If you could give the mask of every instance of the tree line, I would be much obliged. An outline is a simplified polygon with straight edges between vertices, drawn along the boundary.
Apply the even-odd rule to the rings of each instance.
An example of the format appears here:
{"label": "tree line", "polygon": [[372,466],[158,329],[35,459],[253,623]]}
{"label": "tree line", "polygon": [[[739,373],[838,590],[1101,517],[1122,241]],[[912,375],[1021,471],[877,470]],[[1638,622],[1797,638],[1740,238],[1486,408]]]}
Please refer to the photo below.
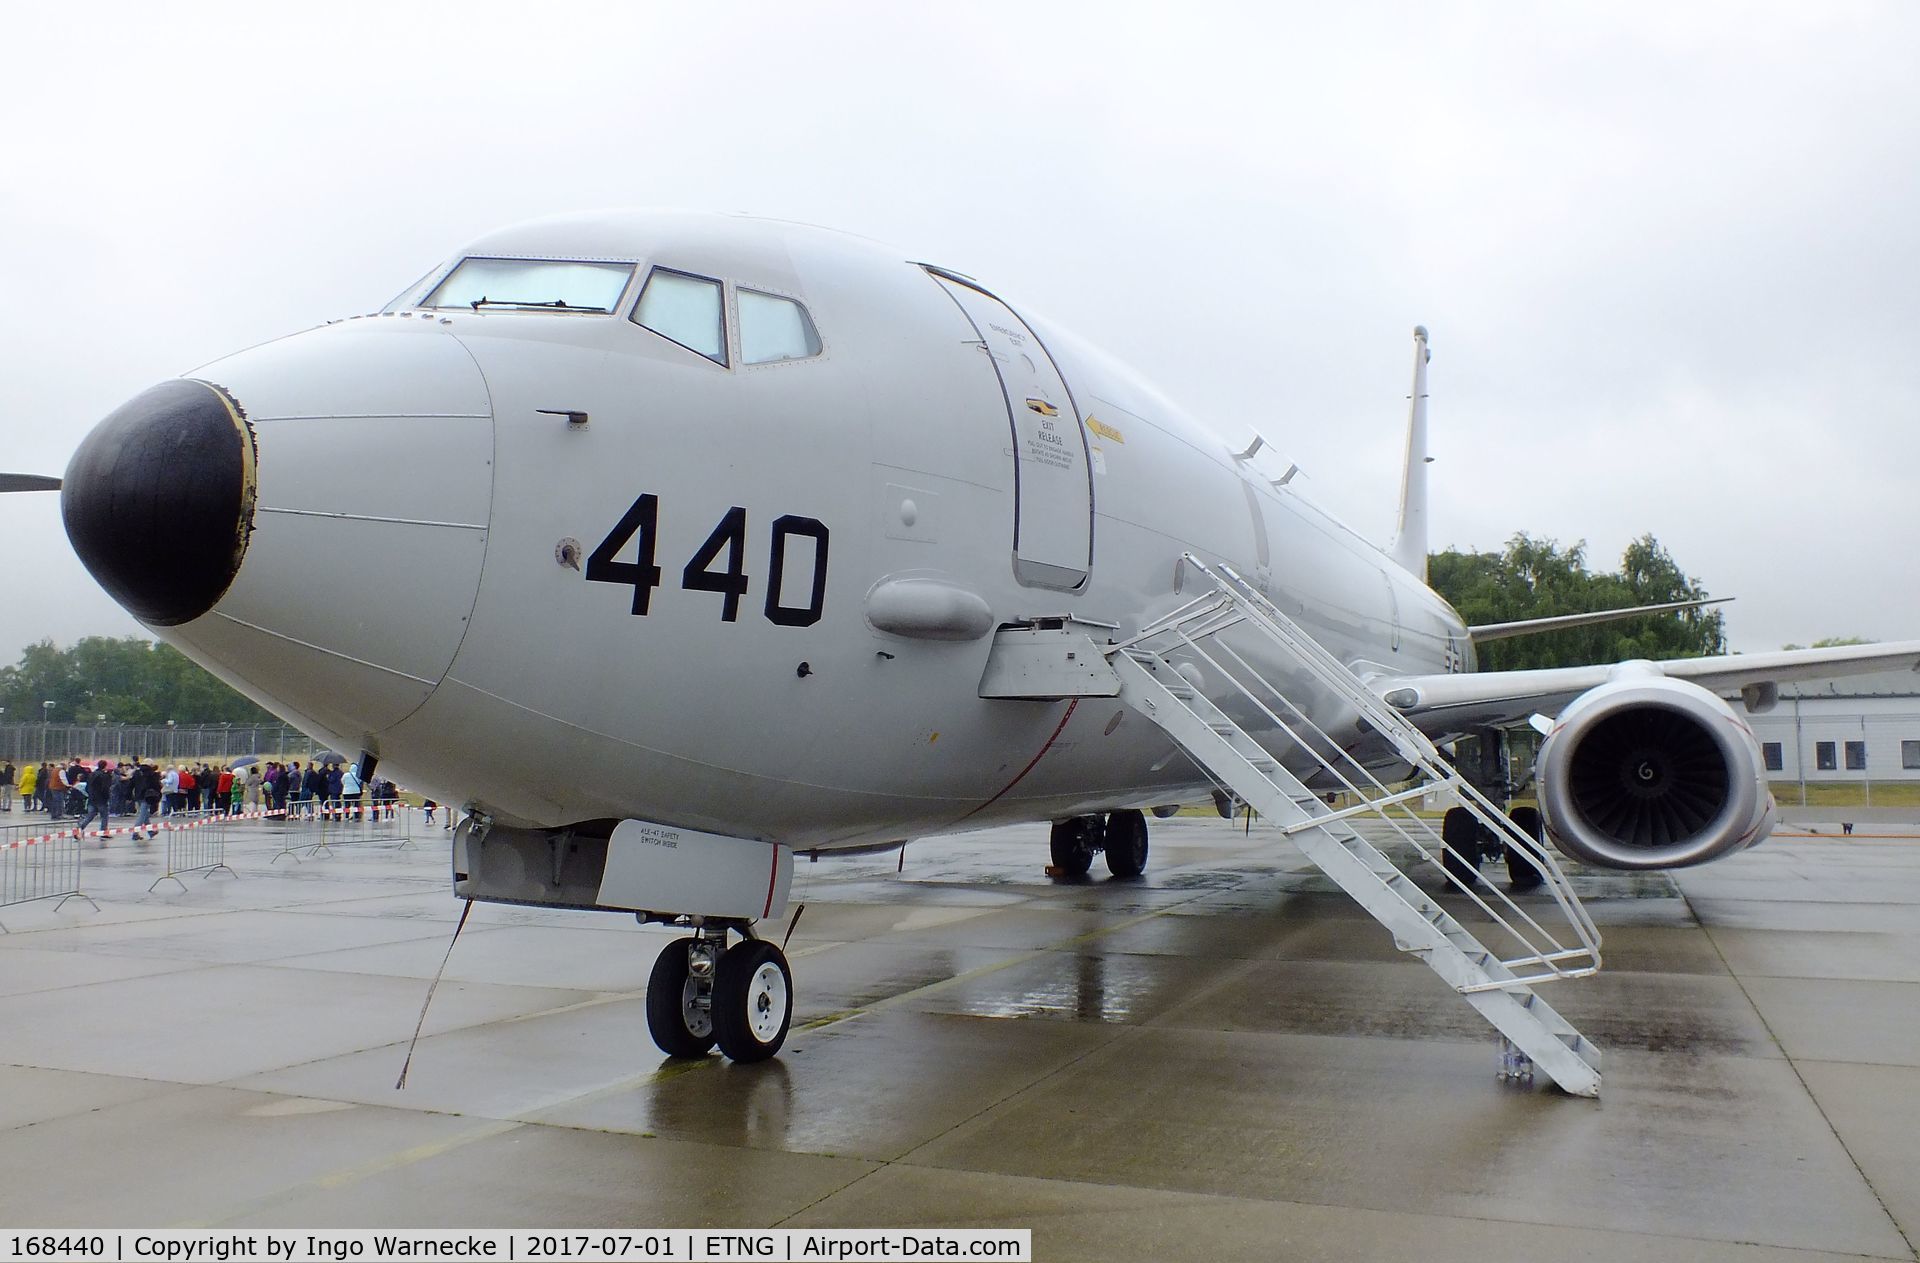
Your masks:
{"label": "tree line", "polygon": [[168,645],[136,637],[119,638],[98,636],[83,638],[67,649],[45,639],[26,648],[17,664],[0,668],[0,722],[34,722],[45,718],[61,724],[90,723],[103,714],[108,722],[136,725],[162,724],[171,719],[179,724],[268,724],[280,721]]}
{"label": "tree line", "polygon": [[[1434,590],[1450,602],[1470,626],[1706,598],[1711,594],[1698,578],[1688,576],[1650,533],[1627,545],[1617,570],[1598,572],[1588,569],[1585,541],[1568,546],[1522,533],[1512,537],[1502,552],[1444,551],[1429,556],[1429,581]],[[1488,642],[1477,648],[1480,670],[1504,670],[1572,666],[1637,658],[1656,659],[1706,656],[1725,653],[1724,619],[1718,609],[1697,609]]]}

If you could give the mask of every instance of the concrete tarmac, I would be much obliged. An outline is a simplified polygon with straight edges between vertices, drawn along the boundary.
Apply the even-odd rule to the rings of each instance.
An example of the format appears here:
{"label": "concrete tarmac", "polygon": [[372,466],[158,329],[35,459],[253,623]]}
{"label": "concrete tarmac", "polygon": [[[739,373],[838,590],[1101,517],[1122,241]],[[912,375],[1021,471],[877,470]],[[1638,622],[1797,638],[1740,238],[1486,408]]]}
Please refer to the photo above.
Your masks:
{"label": "concrete tarmac", "polygon": [[800,864],[795,895],[808,905],[789,946],[799,1007],[785,1053],[764,1065],[665,1062],[646,1036],[642,988],[667,932],[613,916],[476,905],[432,1004],[404,1091],[394,1088],[421,1005],[462,908],[449,891],[444,832],[284,853],[285,825],[233,827],[226,873],[161,883],[162,844],[87,843],[85,902],[0,907],[0,1169],[0,1224],[11,1226],[1029,1226],[1037,1258],[1799,1260],[1914,1257],[1920,1234],[1920,840],[1775,839],[1757,852],[1677,875],[1577,877],[1606,938],[1606,971],[1546,992],[1607,1054],[1600,1102],[1500,1081],[1492,1030],[1281,840],[1216,820],[1154,821],[1148,877],[1060,884],[1045,877],[1045,828],[1023,826],[912,844],[904,856]]}

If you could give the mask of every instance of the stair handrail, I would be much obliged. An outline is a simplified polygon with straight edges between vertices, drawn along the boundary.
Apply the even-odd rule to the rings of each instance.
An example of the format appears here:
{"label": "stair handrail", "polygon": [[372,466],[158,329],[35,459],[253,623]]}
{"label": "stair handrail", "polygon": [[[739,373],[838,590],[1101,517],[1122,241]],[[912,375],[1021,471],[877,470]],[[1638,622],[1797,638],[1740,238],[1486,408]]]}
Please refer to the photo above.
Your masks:
{"label": "stair handrail", "polygon": [[[1355,809],[1335,814],[1316,798],[1302,809],[1313,818],[1289,831],[1326,827],[1346,817],[1366,811],[1382,821],[1509,936],[1533,954],[1500,963],[1508,969],[1538,964],[1549,972],[1520,982],[1587,976],[1600,968],[1600,934],[1555,858],[1463,778],[1417,726],[1390,706],[1323,646],[1229,566],[1212,567],[1189,552],[1183,559],[1214,584],[1212,590],[1145,625],[1139,633],[1112,647],[1110,653],[1134,652],[1169,634],[1216,671],[1288,741],[1305,752],[1359,802]],[[1242,622],[1247,622],[1299,659],[1432,787],[1451,792],[1478,822],[1519,854],[1539,875],[1579,946],[1570,947],[1503,891],[1493,888],[1491,893],[1538,938],[1529,935],[1435,858],[1435,851],[1458,854],[1430,824],[1408,810],[1406,819],[1428,839],[1424,842],[1388,811],[1405,801],[1218,634]],[[1289,721],[1203,645],[1208,640],[1296,718]],[[1277,762],[1277,756],[1253,734],[1240,731]],[[1583,958],[1589,963],[1577,968],[1561,964]],[[1358,774],[1350,777],[1339,765],[1342,760]]]}

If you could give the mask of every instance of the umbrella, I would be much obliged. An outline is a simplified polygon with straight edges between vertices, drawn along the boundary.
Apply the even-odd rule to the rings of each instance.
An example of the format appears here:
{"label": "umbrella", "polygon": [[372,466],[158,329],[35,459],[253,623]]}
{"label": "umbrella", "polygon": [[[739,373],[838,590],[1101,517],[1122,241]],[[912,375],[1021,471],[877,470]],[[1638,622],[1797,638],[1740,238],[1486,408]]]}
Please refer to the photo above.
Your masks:
{"label": "umbrella", "polygon": [[248,755],[232,760],[229,766],[234,769],[238,769],[253,765],[261,761],[255,756]]}
{"label": "umbrella", "polygon": [[344,756],[334,750],[322,750],[312,755],[312,761],[323,763],[344,763],[346,760]]}

